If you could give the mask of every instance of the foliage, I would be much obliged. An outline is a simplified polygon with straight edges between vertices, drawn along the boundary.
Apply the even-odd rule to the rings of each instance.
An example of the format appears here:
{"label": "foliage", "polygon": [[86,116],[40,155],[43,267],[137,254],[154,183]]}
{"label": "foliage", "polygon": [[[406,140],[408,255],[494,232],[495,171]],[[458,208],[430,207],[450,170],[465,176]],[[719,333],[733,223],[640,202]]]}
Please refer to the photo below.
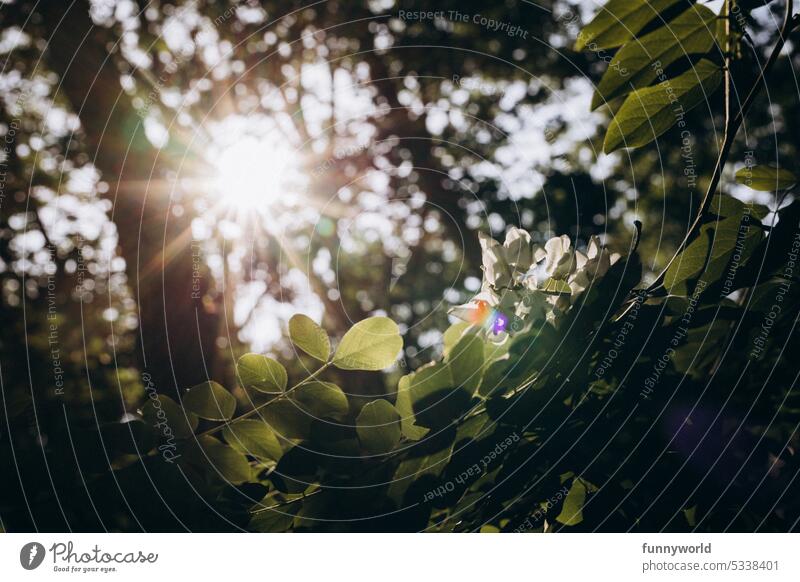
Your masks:
{"label": "foliage", "polygon": [[[123,529],[299,531],[621,531],[757,529],[789,530],[798,523],[798,398],[794,383],[797,364],[784,356],[797,350],[799,206],[790,196],[767,207],[718,193],[713,181],[692,228],[656,284],[645,284],[639,250],[645,228],[626,247],[572,228],[506,228],[502,243],[483,233],[473,237],[482,265],[480,292],[450,312],[451,322],[428,364],[405,366],[411,331],[381,313],[382,302],[359,310],[374,314],[346,329],[323,326],[303,314],[290,318],[287,332],[294,354],[246,353],[236,361],[235,378],[208,381],[169,396],[149,390],[135,412],[97,426],[81,426],[68,441],[48,443],[48,455],[74,460],[98,520],[85,526]],[[617,49],[597,87],[591,108],[607,105],[611,115],[603,149],[639,148],[689,122],[689,110],[703,104],[718,115],[712,94],[722,85],[730,92],[730,73],[741,36],[724,34],[720,16],[701,4],[671,0],[650,2],[610,0],[577,39],[576,50]],[[784,168],[750,165],[736,174],[738,182],[766,192],[790,190],[796,178]],[[444,248],[426,240],[434,250],[423,255],[415,281],[391,292],[409,302],[435,295],[420,287],[437,284],[431,257]],[[344,271],[352,277],[342,288],[343,302],[354,303],[373,269],[364,259],[383,250],[370,247]],[[434,79],[446,65],[425,54],[396,64]],[[408,24],[409,48],[429,45],[425,27]],[[584,208],[606,209],[589,187],[574,190]],[[11,402],[12,417],[22,424],[31,404]],[[370,56],[370,69],[378,74],[387,63]],[[384,124],[402,133],[407,119]],[[390,105],[397,88],[380,87]],[[455,32],[465,39],[472,33],[468,26]],[[44,440],[28,429],[27,441]],[[664,157],[681,154],[675,146]]]}

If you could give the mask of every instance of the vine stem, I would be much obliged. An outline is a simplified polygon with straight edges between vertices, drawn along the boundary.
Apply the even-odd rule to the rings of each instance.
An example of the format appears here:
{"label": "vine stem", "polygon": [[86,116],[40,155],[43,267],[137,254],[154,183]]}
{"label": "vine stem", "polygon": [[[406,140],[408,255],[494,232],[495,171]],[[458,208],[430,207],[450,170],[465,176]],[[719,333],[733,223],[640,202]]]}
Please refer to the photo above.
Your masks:
{"label": "vine stem", "polygon": [[307,494],[304,493],[296,498],[277,503],[270,506],[261,507],[250,512],[251,515],[255,515],[269,511],[273,511],[290,505],[299,501],[302,501],[310,497],[322,492],[322,489],[317,489]]}
{"label": "vine stem", "polygon": [[285,391],[271,400],[267,402],[255,407],[239,416],[221,424],[206,430],[196,435],[197,438],[213,434],[225,428],[225,427],[250,417],[275,402],[286,398],[294,391],[301,386],[313,380],[332,365],[332,360],[325,363],[314,372]]}
{"label": "vine stem", "polygon": [[731,117],[731,90],[732,86],[731,65],[732,60],[731,49],[730,5],[733,0],[726,0],[724,5],[726,24],[725,23],[726,41],[724,80],[725,86],[725,124],[722,144],[709,186],[703,198],[697,215],[680,245],[654,282],[646,289],[647,293],[651,293],[663,285],[666,273],[697,232],[709,208],[720,181],[729,154],[743,120],[753,103],[785,44],[786,39],[791,30],[798,25],[798,20],[792,17],[793,0],[786,0],[784,19],[775,45],[765,64],[761,69],[758,76],[735,117]]}

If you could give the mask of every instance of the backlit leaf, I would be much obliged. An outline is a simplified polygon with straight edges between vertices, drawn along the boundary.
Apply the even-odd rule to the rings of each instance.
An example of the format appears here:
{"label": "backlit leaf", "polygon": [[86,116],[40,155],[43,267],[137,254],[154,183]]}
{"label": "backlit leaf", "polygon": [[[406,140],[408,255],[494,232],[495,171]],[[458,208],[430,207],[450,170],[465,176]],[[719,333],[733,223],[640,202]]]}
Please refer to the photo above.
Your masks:
{"label": "backlit leaf", "polygon": [[592,21],[582,29],[575,44],[575,50],[580,51],[588,45],[598,49],[608,49],[620,46],[633,37],[647,24],[669,8],[683,0],[609,0],[598,12]]}
{"label": "backlit leaf", "polygon": [[333,362],[336,367],[347,370],[369,370],[374,371],[381,370],[390,366],[394,363],[402,347],[402,341],[397,324],[387,317],[371,317],[355,324],[343,337],[336,351]]}
{"label": "backlit leaf", "polygon": [[754,166],[749,168],[745,167],[736,172],[735,176],[738,183],[745,185],[754,190],[770,192],[789,188],[797,182],[796,176],[791,172],[783,168],[778,168],[770,166]]}
{"label": "backlit leaf", "polygon": [[291,397],[310,415],[315,418],[323,418],[342,419],[349,412],[349,404],[346,396],[339,386],[329,382],[311,381],[297,387]]}
{"label": "backlit leaf", "polygon": [[204,419],[219,421],[229,420],[233,417],[236,407],[236,399],[218,383],[209,380],[190,389],[183,398],[184,407],[189,411]]}
{"label": "backlit leaf", "polygon": [[629,94],[608,128],[603,145],[604,152],[609,153],[622,147],[636,147],[644,145],[652,141],[675,125],[684,113],[707,100],[720,83],[723,76],[718,66],[707,60],[701,60],[694,68],[667,82],[637,90]]}
{"label": "backlit leaf", "polygon": [[250,353],[242,356],[237,363],[237,373],[243,386],[261,392],[269,394],[280,394],[285,390],[288,379],[287,373],[282,364],[265,355]]}
{"label": "backlit leaf", "polygon": [[480,383],[484,361],[484,342],[477,334],[467,334],[462,337],[449,353],[447,360],[454,386],[467,388],[470,394],[474,393]]}
{"label": "backlit leaf", "polygon": [[190,438],[193,434],[199,422],[197,415],[183,409],[168,396],[158,394],[156,399],[152,398],[142,407],[142,415],[146,424],[153,426],[160,438],[168,439],[171,434],[180,439]]}
{"label": "backlit leaf", "polygon": [[263,460],[279,460],[283,453],[282,447],[272,429],[263,421],[245,419],[226,426],[223,432],[224,439],[232,448],[244,454],[253,456]]}
{"label": "backlit leaf", "polygon": [[386,400],[380,399],[368,403],[363,407],[357,418],[356,429],[362,446],[368,454],[383,454],[391,451],[399,441],[401,434],[400,416],[394,406]]}
{"label": "backlit leaf", "polygon": [[330,356],[331,346],[327,333],[308,316],[301,314],[297,314],[292,317],[289,322],[289,332],[292,343],[309,355],[320,361],[326,362]]}
{"label": "backlit leaf", "polygon": [[663,71],[670,65],[686,55],[705,54],[714,46],[715,37],[713,24],[717,17],[715,13],[705,6],[698,4],[688,9],[675,19],[652,32],[625,44],[615,55],[598,85],[590,107],[594,109],[613,99],[636,89],[647,87],[657,80],[662,80]]}

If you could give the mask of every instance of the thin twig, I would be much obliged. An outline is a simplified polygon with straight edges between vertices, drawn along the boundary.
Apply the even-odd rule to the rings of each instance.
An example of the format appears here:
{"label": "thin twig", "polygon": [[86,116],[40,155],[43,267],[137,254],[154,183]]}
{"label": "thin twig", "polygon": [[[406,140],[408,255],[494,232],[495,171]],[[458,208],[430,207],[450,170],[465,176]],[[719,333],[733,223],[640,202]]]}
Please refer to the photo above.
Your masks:
{"label": "thin twig", "polygon": [[317,489],[307,494],[304,493],[300,496],[293,499],[284,501],[270,506],[264,507],[251,511],[250,512],[251,515],[254,515],[282,508],[297,502],[298,501],[302,501],[323,491],[322,489]]}

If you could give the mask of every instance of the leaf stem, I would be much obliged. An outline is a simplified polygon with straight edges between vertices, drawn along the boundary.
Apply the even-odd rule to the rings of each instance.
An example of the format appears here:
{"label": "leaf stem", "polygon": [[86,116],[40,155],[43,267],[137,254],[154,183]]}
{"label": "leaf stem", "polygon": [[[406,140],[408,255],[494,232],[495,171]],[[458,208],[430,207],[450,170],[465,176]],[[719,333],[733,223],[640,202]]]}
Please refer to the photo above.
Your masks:
{"label": "leaf stem", "polygon": [[270,506],[262,507],[258,509],[250,511],[250,515],[255,515],[269,511],[281,508],[306,499],[322,492],[322,489],[317,489],[307,494],[304,493],[297,497],[293,499],[287,500],[274,504]]}
{"label": "leaf stem", "polygon": [[702,200],[696,217],[676,251],[653,283],[646,289],[647,293],[651,293],[663,285],[666,273],[697,232],[709,208],[740,126],[762,87],[766,82],[766,77],[774,65],[785,43],[787,36],[798,23],[798,19],[792,18],[793,0],[786,0],[784,21],[778,34],[778,38],[766,63],[761,69],[757,78],[735,117],[731,117],[731,90],[732,86],[731,61],[730,4],[733,0],[726,0],[724,6],[726,22],[725,26],[726,36],[725,65],[725,123],[723,140],[709,186]]}

